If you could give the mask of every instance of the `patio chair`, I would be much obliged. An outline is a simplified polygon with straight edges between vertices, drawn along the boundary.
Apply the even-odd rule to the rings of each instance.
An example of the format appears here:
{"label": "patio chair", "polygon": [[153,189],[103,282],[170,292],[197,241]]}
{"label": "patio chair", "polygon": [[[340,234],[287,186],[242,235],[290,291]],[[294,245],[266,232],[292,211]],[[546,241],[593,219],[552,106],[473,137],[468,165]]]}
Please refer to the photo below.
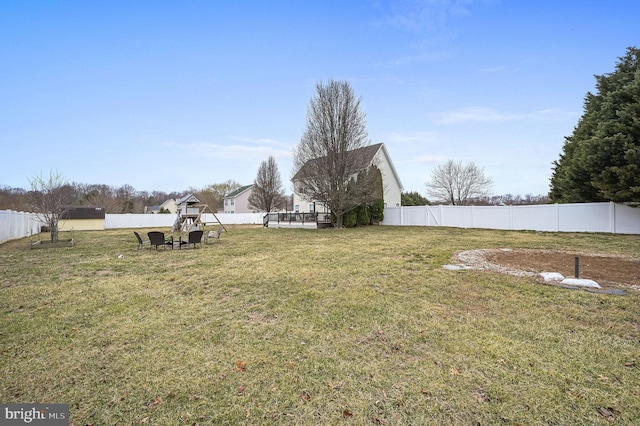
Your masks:
{"label": "patio chair", "polygon": [[165,238],[164,233],[157,231],[152,231],[147,233],[150,242],[150,246],[155,247],[157,251],[159,246],[163,246],[166,250],[167,246],[173,249],[173,235],[169,238]]}
{"label": "patio chair", "polygon": [[143,248],[144,244],[151,242],[147,239],[148,240],[143,240],[139,233],[135,231],[133,231],[137,239],[139,246],[138,245],[138,250],[142,248]]}
{"label": "patio chair", "polygon": [[193,231],[189,232],[187,241],[183,241],[181,236],[179,242],[179,246],[181,249],[182,245],[187,245],[193,244],[194,249],[196,246],[196,244],[200,244],[201,247],[202,245],[202,241],[203,233],[205,233],[201,230],[195,230],[197,231]]}
{"label": "patio chair", "polygon": [[207,244],[209,239],[213,239],[217,241],[218,242],[220,242],[220,237],[223,230],[224,229],[223,226],[219,226],[218,230],[216,231],[210,231],[207,235],[205,239],[205,241]]}

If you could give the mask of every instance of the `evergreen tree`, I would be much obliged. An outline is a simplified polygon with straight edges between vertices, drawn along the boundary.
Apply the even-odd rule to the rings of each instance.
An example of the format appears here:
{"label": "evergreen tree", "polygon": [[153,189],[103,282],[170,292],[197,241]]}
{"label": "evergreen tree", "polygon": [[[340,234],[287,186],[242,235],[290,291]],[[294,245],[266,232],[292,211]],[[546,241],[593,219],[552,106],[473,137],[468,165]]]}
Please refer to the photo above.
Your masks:
{"label": "evergreen tree", "polygon": [[640,200],[640,49],[629,47],[625,56],[620,59],[613,73],[596,76],[596,94],[586,93],[583,115],[576,126],[572,135],[566,138],[560,158],[554,162],[554,170],[551,180],[550,197],[553,202],[592,202],[597,201],[636,202]]}
{"label": "evergreen tree", "polygon": [[430,204],[427,198],[422,195],[416,191],[409,192],[401,192],[401,202],[402,206],[425,206]]}

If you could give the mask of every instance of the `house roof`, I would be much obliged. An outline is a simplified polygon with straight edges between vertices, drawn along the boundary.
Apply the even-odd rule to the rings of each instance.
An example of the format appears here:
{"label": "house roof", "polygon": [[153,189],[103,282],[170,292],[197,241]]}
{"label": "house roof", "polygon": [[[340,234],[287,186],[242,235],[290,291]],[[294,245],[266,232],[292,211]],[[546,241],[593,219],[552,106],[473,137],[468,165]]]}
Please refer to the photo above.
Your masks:
{"label": "house roof", "polygon": [[[354,154],[356,161],[355,168],[358,171],[363,170],[370,166],[377,152],[383,144],[381,143],[362,147],[348,152]],[[296,173],[291,180],[293,181],[312,176],[316,167],[317,159],[312,159],[305,163]]]}
{"label": "house roof", "polygon": [[[377,153],[382,150],[387,159],[392,172],[401,190],[403,189],[402,183],[385,146],[384,143],[379,143],[359,148],[350,152],[356,153],[356,167],[357,171],[363,170],[367,168],[372,164]],[[293,177],[291,181],[301,180],[305,177],[312,176],[313,172],[316,168],[314,163],[318,160],[313,159],[303,165]]]}
{"label": "house roof", "polygon": [[190,193],[184,196],[176,202],[179,205],[185,203],[199,203],[200,201],[196,196]]}
{"label": "house roof", "polygon": [[240,195],[244,192],[252,188],[253,186],[253,184],[249,185],[243,186],[234,191],[233,191],[225,196],[224,198],[234,198]]}
{"label": "house roof", "polygon": [[63,206],[64,210],[63,214],[61,216],[62,219],[105,219],[105,208],[101,206]]}

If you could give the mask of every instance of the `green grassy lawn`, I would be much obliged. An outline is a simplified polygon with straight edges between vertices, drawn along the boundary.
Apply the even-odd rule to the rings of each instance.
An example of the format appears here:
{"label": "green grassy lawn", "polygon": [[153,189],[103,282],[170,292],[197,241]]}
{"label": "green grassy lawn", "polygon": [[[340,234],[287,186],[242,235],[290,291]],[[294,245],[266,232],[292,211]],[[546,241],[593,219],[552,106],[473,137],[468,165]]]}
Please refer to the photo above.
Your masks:
{"label": "green grassy lawn", "polygon": [[218,244],[183,250],[138,250],[132,230],[75,233],[76,247],[29,251],[27,239],[0,245],[0,402],[69,403],[72,425],[363,424],[525,425],[640,424],[640,292],[629,291],[624,297],[561,289],[510,276],[474,271],[446,271],[441,268],[457,250],[480,248],[539,248],[639,256],[640,237],[598,234],[564,234],[406,227],[372,227],[339,231],[231,227]]}

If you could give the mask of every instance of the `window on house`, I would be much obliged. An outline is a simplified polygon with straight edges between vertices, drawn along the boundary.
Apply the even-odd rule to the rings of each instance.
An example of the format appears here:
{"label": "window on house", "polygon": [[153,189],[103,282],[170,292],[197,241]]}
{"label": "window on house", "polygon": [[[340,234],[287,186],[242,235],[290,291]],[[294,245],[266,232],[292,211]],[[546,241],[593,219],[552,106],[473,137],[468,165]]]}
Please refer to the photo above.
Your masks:
{"label": "window on house", "polygon": [[296,213],[299,213],[299,205],[295,205],[294,210]]}
{"label": "window on house", "polygon": [[309,204],[309,210],[312,214],[313,213],[315,209],[314,210],[315,205],[313,204]]}

